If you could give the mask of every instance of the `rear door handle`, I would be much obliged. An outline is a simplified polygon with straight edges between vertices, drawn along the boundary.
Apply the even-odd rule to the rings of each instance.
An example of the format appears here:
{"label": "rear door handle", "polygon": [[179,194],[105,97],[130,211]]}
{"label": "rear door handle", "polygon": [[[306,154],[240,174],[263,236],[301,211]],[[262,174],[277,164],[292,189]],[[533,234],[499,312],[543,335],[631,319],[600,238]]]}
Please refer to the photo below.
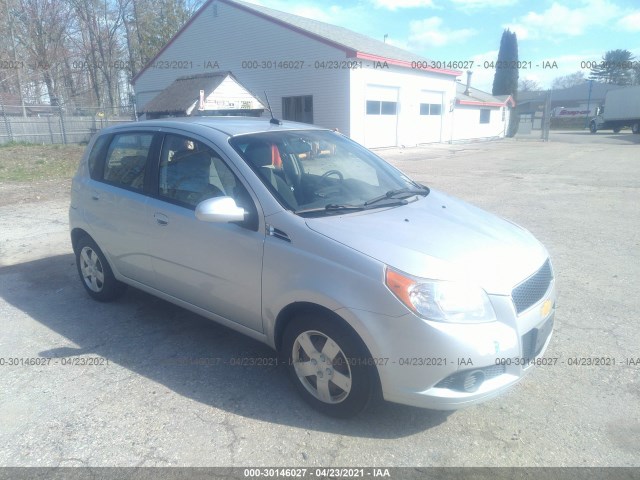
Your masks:
{"label": "rear door handle", "polygon": [[169,221],[168,217],[164,214],[157,212],[155,214],[154,212],[154,217],[159,225],[164,226],[168,225]]}

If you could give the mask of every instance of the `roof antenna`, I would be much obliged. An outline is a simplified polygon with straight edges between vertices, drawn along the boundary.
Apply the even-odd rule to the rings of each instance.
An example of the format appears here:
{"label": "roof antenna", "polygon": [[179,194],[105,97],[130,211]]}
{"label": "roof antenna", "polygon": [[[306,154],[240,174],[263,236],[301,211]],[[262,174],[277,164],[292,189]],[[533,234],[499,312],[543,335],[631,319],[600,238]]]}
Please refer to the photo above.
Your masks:
{"label": "roof antenna", "polygon": [[273,113],[271,109],[270,105],[266,91],[264,91],[265,96],[267,103],[268,109],[271,116],[270,123],[276,125],[282,125],[282,121],[278,119],[274,118]]}

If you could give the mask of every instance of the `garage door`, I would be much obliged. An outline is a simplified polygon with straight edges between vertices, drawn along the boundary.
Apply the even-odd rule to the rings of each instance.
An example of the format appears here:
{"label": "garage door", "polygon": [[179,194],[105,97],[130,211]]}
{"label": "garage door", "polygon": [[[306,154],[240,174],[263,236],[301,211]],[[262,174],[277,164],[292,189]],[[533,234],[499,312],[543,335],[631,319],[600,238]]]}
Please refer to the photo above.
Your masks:
{"label": "garage door", "polygon": [[439,91],[421,91],[420,96],[418,127],[418,143],[432,143],[441,141],[443,112],[443,92]]}
{"label": "garage door", "polygon": [[395,87],[368,85],[366,91],[365,122],[365,146],[370,148],[379,147],[397,146],[397,136],[399,105],[398,100],[399,88]]}

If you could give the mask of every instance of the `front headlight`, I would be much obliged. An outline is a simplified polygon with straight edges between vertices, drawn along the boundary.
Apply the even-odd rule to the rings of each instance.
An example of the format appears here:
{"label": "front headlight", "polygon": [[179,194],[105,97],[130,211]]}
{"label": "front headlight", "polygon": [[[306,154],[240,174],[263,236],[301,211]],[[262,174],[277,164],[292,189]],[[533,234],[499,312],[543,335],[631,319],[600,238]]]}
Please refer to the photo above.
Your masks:
{"label": "front headlight", "polygon": [[419,279],[413,278],[387,267],[385,275],[385,282],[390,291],[411,310],[421,317],[430,320],[455,323],[479,323],[496,321],[496,315],[485,291],[479,287],[471,284],[460,282]]}

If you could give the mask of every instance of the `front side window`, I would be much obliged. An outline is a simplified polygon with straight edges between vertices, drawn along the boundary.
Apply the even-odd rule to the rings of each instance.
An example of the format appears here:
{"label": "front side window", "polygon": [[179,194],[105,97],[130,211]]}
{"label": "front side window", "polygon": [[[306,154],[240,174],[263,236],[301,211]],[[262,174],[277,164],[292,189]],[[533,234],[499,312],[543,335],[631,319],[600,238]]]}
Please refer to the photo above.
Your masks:
{"label": "front side window", "polygon": [[144,185],[144,175],[148,156],[153,137],[152,133],[128,133],[115,135],[110,143],[105,162],[103,180],[116,185],[135,190],[142,190]]}
{"label": "front side window", "polygon": [[230,144],[252,169],[283,206],[298,213],[331,213],[336,211],[355,210],[397,204],[400,197],[406,197],[405,192],[424,189],[368,150],[343,136],[332,131],[310,130],[306,131],[284,131],[242,135],[231,138]]}
{"label": "front side window", "polygon": [[214,161],[221,162],[217,154],[207,146],[196,140],[186,137],[175,135],[166,135],[161,152],[159,175],[159,196],[193,207],[203,200],[216,196],[225,196],[223,181],[218,174]]}
{"label": "front side window", "polygon": [[194,208],[204,199],[220,196],[227,196],[233,198],[238,206],[244,208],[247,213],[247,225],[253,225],[257,219],[257,211],[255,205],[248,192],[242,183],[215,151],[203,143],[191,138],[178,135],[167,135],[163,142],[160,161],[158,193],[160,197],[183,206]]}

